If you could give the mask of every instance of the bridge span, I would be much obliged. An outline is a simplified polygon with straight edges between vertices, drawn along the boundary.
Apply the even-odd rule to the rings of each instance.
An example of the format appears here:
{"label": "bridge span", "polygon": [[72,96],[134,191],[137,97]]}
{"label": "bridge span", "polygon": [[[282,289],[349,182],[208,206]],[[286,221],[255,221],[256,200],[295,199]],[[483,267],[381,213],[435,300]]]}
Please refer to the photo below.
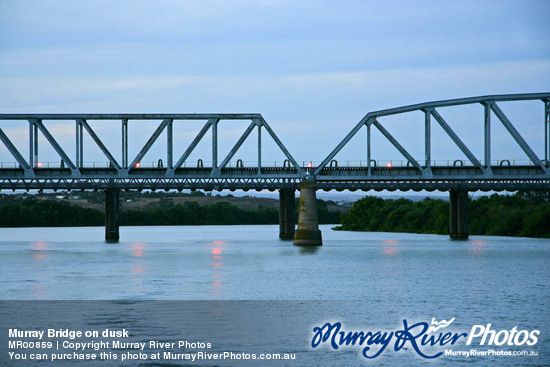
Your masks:
{"label": "bridge span", "polygon": [[[384,110],[369,112],[319,164],[297,162],[260,114],[0,114],[0,139],[11,156],[11,162],[0,164],[0,190],[104,190],[106,194],[106,240],[118,240],[119,190],[182,190],[186,189],[217,190],[280,190],[280,238],[294,238],[296,245],[320,245],[322,241],[318,228],[315,199],[315,190],[415,190],[450,191],[450,235],[454,238],[468,238],[467,191],[550,190],[549,142],[550,138],[550,93],[485,96],[430,102]],[[438,110],[444,107],[474,105],[483,105],[483,115],[478,119],[484,133],[483,159],[477,158]],[[542,153],[530,146],[498,104],[512,101],[542,101],[540,132]],[[424,157],[415,157],[388,131],[382,117],[412,113],[423,113]],[[495,162],[491,156],[491,128],[495,116],[529,160],[520,164],[505,159]],[[444,164],[432,158],[431,131],[435,122],[464,156]],[[371,155],[371,132],[374,128],[403,156],[405,164],[380,164]],[[235,120],[249,121],[249,125],[224,157],[218,154],[218,126]],[[339,164],[335,157],[361,129],[366,131],[365,161],[358,164]],[[159,125],[135,157],[129,157],[129,129],[136,120]],[[174,142],[174,124],[183,124],[188,121],[203,121],[204,125],[191,142]],[[120,134],[121,150],[114,154],[94,130],[91,122],[108,124],[114,134]],[[255,129],[257,137],[256,162],[251,165],[235,159],[236,154]],[[73,130],[70,139],[74,149],[71,155],[46,126],[46,121],[66,124],[66,132]],[[286,159],[277,165],[262,160],[262,143],[267,138],[274,142]],[[105,165],[88,164],[85,159],[84,133],[105,156]],[[153,165],[146,165],[141,162],[163,133],[166,137],[165,155]],[[189,157],[209,132],[211,142],[210,157],[191,163]],[[39,159],[39,135],[59,157],[58,164],[45,164]],[[23,155],[14,143],[14,136],[24,129],[27,135],[28,154]],[[295,232],[294,201],[296,189],[301,191],[298,227]],[[182,155],[174,156],[174,143],[189,144]],[[9,120],[17,121],[17,128],[9,130],[4,125]]]}

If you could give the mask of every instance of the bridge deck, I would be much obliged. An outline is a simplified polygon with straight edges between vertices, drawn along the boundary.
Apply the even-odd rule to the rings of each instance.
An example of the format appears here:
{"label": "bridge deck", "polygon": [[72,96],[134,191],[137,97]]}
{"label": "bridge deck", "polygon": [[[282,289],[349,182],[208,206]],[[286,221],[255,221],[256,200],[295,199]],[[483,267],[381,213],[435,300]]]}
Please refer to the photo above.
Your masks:
{"label": "bridge deck", "polygon": [[[272,190],[297,187],[300,181],[308,179],[310,173],[315,167],[304,170],[304,174],[299,174],[292,168],[275,167],[225,168],[216,177],[211,176],[211,168],[181,168],[174,170],[163,168],[143,168],[127,170],[117,170],[113,168],[82,168],[76,173],[68,168],[40,168],[30,171],[18,168],[0,168],[0,189],[105,189],[109,188],[132,189],[203,189],[207,190],[240,189]],[[482,172],[479,168],[471,166],[434,166],[429,170],[420,171],[414,167],[360,167],[324,168],[315,179],[319,189],[328,190],[358,189],[365,190],[448,190],[452,189],[489,190],[550,189],[550,177],[541,167],[531,166],[494,166]]]}

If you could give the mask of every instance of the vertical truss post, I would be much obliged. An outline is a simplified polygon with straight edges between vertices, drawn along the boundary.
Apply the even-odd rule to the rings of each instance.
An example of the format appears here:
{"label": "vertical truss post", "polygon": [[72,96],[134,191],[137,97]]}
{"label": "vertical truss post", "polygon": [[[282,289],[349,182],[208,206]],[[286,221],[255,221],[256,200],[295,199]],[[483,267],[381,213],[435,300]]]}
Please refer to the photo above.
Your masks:
{"label": "vertical truss post", "polygon": [[425,167],[427,168],[431,167],[431,116],[430,111],[424,110],[425,118]]}
{"label": "vertical truss post", "polygon": [[128,169],[128,119],[122,119],[122,165],[124,169]]}
{"label": "vertical truss post", "polygon": [[545,158],[546,162],[544,163],[548,164],[549,160],[549,152],[550,146],[549,148],[550,138],[550,100],[545,100]]}
{"label": "vertical truss post", "polygon": [[76,137],[75,135],[76,141],[75,139],[76,144],[75,148],[76,152],[76,158],[75,162],[76,166],[79,169],[83,167],[80,164],[80,129],[81,125],[79,120],[75,120],[75,131]]}
{"label": "vertical truss post", "polygon": [[173,121],[174,120],[170,119],[167,125],[167,169],[172,169],[173,167]]}
{"label": "vertical truss post", "polygon": [[82,167],[84,166],[83,162],[84,160],[83,155],[84,157],[83,144],[83,127],[81,122],[80,125],[80,166]]}
{"label": "vertical truss post", "polygon": [[485,167],[488,168],[491,166],[491,136],[490,138],[491,132],[491,119],[490,121],[491,114],[490,105],[486,103],[484,105],[484,159]]}
{"label": "vertical truss post", "polygon": [[31,169],[34,168],[34,125],[31,120],[30,122],[29,120],[29,164]]}
{"label": "vertical truss post", "polygon": [[218,157],[218,128],[218,124],[219,120],[218,119],[214,119],[212,123],[212,168],[213,170],[218,167],[217,159]]}
{"label": "vertical truss post", "polygon": [[76,152],[76,166],[78,169],[83,168],[83,160],[82,155],[83,151],[82,146],[82,139],[83,137],[81,120],[77,120],[75,121],[76,133],[76,148],[75,146]]}
{"label": "vertical truss post", "polygon": [[368,176],[371,176],[371,126],[370,124],[366,124],[367,130],[367,166]]}
{"label": "vertical truss post", "polygon": [[261,173],[261,158],[262,160],[261,153],[261,126],[262,125],[258,124],[258,175],[262,174]]}
{"label": "vertical truss post", "polygon": [[38,165],[39,161],[38,154],[38,127],[35,120],[32,123],[33,134],[32,135],[33,143],[32,141],[33,147],[33,152],[34,166]]}

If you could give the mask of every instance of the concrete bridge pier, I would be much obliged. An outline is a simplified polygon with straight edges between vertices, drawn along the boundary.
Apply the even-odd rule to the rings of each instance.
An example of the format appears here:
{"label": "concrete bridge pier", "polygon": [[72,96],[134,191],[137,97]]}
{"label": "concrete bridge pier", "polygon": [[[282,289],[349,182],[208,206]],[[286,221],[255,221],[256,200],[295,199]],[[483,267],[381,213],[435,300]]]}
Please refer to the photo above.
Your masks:
{"label": "concrete bridge pier", "polygon": [[304,181],[300,183],[300,197],[299,208],[298,227],[294,235],[294,245],[299,246],[322,246],[322,236],[318,226],[318,218],[316,198],[316,184],[313,182]]}
{"label": "concrete bridge pier", "polygon": [[295,189],[279,189],[279,220],[280,232],[279,237],[282,239],[293,239],[295,231],[295,195]]}
{"label": "concrete bridge pier", "polygon": [[449,202],[450,236],[453,239],[468,239],[469,235],[467,206],[468,200],[468,191],[464,190],[458,190],[452,189],[450,192]]}
{"label": "concrete bridge pier", "polygon": [[105,192],[105,240],[109,242],[117,242],[119,239],[119,199],[120,189],[106,189]]}

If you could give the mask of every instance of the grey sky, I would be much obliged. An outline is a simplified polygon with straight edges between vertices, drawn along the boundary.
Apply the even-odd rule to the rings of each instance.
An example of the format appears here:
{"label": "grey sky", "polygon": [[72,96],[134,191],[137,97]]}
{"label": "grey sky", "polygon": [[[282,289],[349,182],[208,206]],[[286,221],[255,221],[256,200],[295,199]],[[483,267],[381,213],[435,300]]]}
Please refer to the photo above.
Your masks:
{"label": "grey sky", "polygon": [[[58,112],[260,112],[297,160],[321,160],[367,112],[425,101],[490,94],[541,92],[550,90],[550,1],[157,1],[18,1],[0,0],[0,112]],[[482,107],[446,112],[450,123],[478,156],[482,150],[481,129]],[[542,104],[534,108],[522,106],[502,106],[531,145],[541,154],[540,134],[543,130]],[[388,127],[418,159],[422,159],[422,116],[395,121],[395,128]],[[503,129],[496,126],[494,140],[494,158],[526,159]],[[434,128],[434,158],[449,159],[464,157]],[[338,158],[346,160],[364,160],[364,136],[359,136]],[[404,159],[391,147],[382,141],[374,151],[376,159]],[[51,126],[57,137],[67,135],[66,151],[74,152],[69,142],[75,127]],[[97,126],[112,150],[117,152],[118,136],[109,136],[108,127]],[[233,144],[239,131],[226,127],[227,142],[221,141],[221,152]],[[26,126],[14,140],[23,152]],[[137,125],[132,134],[140,135],[155,128]],[[281,154],[270,152],[266,144],[265,159],[279,159]],[[181,128],[179,138],[191,139],[193,133]],[[88,160],[101,159],[101,153],[91,151]],[[5,130],[16,135],[19,126],[8,125]],[[10,160],[3,146],[0,150],[0,160]],[[132,151],[138,151],[144,141],[136,140]]]}

